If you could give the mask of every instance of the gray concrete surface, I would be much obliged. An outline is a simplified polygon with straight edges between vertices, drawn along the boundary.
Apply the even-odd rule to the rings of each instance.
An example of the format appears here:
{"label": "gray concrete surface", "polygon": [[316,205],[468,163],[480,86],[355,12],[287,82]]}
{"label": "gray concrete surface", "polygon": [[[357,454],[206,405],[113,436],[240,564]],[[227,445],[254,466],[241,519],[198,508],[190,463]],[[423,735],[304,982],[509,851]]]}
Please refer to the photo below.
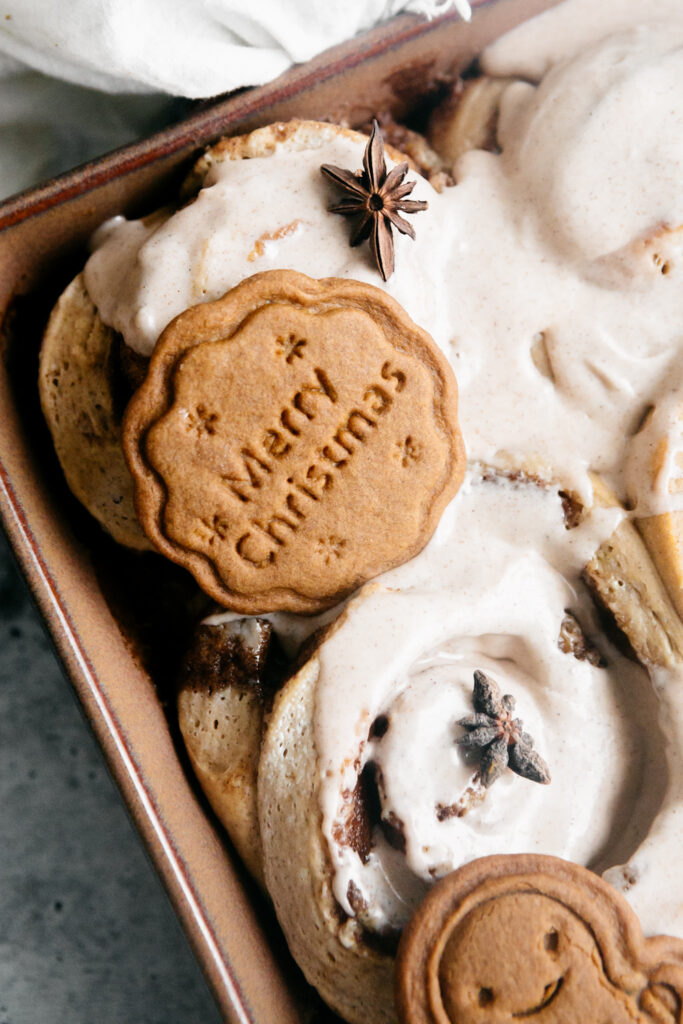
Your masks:
{"label": "gray concrete surface", "polygon": [[146,856],[49,643],[24,584],[20,578],[4,538],[0,534],[0,1024],[218,1024],[219,1015],[166,896]]}

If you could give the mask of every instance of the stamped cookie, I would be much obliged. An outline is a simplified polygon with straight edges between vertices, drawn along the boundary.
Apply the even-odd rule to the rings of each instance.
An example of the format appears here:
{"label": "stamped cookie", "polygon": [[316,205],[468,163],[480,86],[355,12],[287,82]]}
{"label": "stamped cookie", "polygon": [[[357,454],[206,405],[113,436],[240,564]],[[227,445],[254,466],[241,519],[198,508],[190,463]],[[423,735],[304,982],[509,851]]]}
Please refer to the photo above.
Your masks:
{"label": "stamped cookie", "polygon": [[397,1007],[402,1024],[479,1024],[537,1018],[549,1024],[601,1021],[624,1024],[679,1021],[683,994],[683,941],[665,936],[644,939],[637,917],[619,893],[591,871],[559,858],[526,854],[479,858],[444,878],[429,893],[405,931],[399,949],[396,978]]}
{"label": "stamped cookie", "polygon": [[455,495],[464,471],[464,450],[456,419],[457,389],[451,369],[430,337],[411,321],[400,305],[375,287],[347,279],[314,280],[295,272],[278,270],[252,276],[215,302],[191,308],[175,319],[161,336],[146,379],[128,407],[124,423],[124,448],[136,485],[136,508],[145,532],[161,552],[189,569],[207,592],[224,605],[248,614],[278,609],[310,613],[331,605],[363,582],[415,555],[429,539],[447,502]]}

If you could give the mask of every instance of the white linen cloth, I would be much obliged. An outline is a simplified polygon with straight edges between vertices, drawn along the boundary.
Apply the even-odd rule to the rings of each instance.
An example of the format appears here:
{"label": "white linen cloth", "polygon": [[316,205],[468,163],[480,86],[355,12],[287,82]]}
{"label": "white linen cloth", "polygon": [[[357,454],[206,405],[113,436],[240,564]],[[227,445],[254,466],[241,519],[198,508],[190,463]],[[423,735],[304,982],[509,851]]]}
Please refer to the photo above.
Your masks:
{"label": "white linen cloth", "polygon": [[6,0],[0,11],[0,195],[6,196],[26,186],[165,125],[178,109],[169,104],[168,96],[196,98],[213,96],[232,89],[267,82],[287,69],[403,10],[433,16],[454,6],[463,17],[470,17],[468,0],[69,0],[68,4],[48,0]]}

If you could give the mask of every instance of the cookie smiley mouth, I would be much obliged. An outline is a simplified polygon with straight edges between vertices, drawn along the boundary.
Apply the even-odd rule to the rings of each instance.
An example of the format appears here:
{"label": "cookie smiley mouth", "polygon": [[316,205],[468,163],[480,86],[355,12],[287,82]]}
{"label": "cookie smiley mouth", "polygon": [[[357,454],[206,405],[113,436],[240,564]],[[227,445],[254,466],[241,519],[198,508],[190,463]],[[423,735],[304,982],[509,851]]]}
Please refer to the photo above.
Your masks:
{"label": "cookie smiley mouth", "polygon": [[562,987],[564,980],[564,976],[560,976],[559,978],[545,986],[542,1001],[534,1007],[511,1014],[515,1018],[527,1018],[539,1013],[549,1006],[557,996]]}

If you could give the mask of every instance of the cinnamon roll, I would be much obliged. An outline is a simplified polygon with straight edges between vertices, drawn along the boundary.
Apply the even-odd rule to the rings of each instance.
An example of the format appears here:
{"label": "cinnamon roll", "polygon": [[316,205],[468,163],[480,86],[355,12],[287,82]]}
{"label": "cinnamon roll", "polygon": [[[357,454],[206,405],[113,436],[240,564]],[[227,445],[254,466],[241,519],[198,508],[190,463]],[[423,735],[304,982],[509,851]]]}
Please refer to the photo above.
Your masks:
{"label": "cinnamon roll", "polygon": [[[348,605],[312,657],[277,695],[261,748],[258,781],[259,822],[266,883],[295,957],[329,1003],[350,1022],[391,1020],[392,953],[402,928],[433,882],[469,860],[496,851],[549,853],[601,870],[628,859],[647,832],[654,810],[642,794],[658,790],[663,773],[657,697],[644,667],[624,656],[605,635],[580,573],[623,514],[617,507],[597,509],[568,531],[558,491],[529,480],[472,470],[428,548],[408,565],[365,587]],[[487,787],[479,748],[462,743],[473,712],[473,677],[482,671],[513,699],[515,719],[547,763],[552,780],[547,787],[506,769]],[[670,907],[668,927],[681,930],[683,922]],[[664,862],[654,857],[648,869],[655,878]],[[591,763],[577,773],[577,757]]]}
{"label": "cinnamon roll", "polygon": [[[121,420],[129,398],[145,376],[149,357],[163,328],[186,307],[217,298],[242,279],[262,270],[289,265],[323,276],[352,277],[375,281],[366,251],[350,250],[343,223],[327,214],[328,193],[318,169],[321,162],[361,162],[365,136],[338,125],[307,121],[272,124],[241,136],[222,139],[200,156],[181,187],[178,203],[137,221],[114,216],[93,237],[94,252],[84,269],[64,291],[52,313],[42,342],[38,383],[42,407],[67,483],[74,494],[117,542],[143,551],[152,547],[136,518],[132,480],[121,449]],[[405,303],[411,273],[425,260],[425,253],[411,251],[411,241],[400,239],[407,261],[390,288]],[[277,184],[277,204],[272,204],[263,188],[264,174],[271,175],[271,189]],[[417,322],[425,320],[423,301],[415,308]],[[402,155],[389,147],[389,158],[400,162]],[[436,195],[423,181],[418,188]]]}

